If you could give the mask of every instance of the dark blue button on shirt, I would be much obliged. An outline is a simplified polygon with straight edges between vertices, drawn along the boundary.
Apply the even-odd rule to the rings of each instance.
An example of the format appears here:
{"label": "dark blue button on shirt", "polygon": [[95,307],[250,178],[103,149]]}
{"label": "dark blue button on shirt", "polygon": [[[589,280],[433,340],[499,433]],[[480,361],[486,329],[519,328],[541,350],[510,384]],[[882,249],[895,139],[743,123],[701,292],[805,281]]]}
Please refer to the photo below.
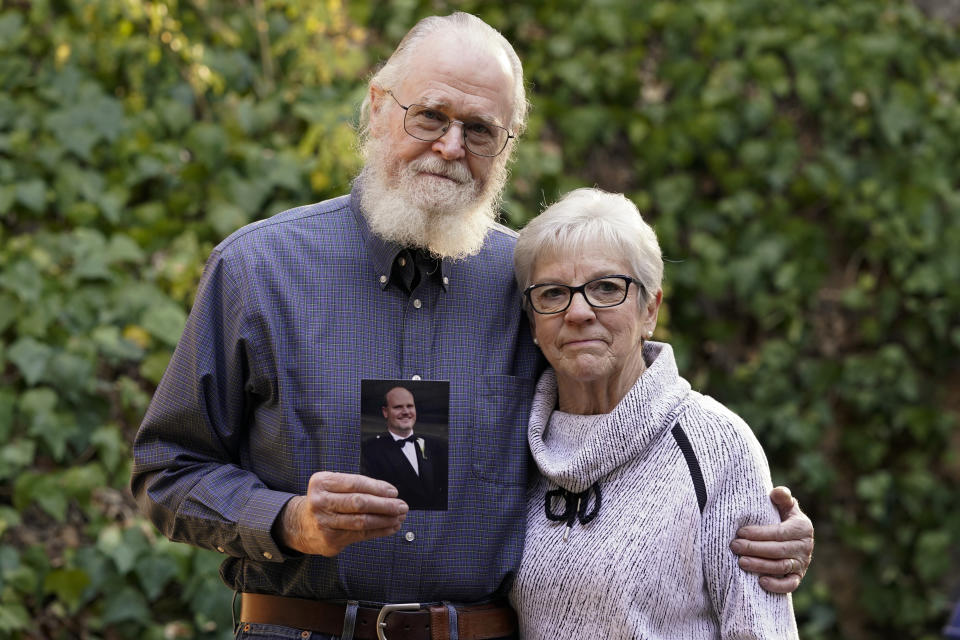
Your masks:
{"label": "dark blue button on shirt", "polygon": [[[231,589],[319,599],[348,598],[380,602],[475,601],[490,596],[513,577],[521,554],[527,465],[526,424],[538,363],[511,272],[515,234],[500,226],[489,233],[482,253],[463,261],[443,260],[440,277],[424,278],[409,296],[389,282],[392,262],[401,248],[372,235],[359,210],[357,190],[349,196],[284,212],[235,232],[214,250],[207,264],[187,326],[135,439],[132,488],[142,509],[169,538],[225,552],[221,575]],[[292,496],[305,493],[310,476],[317,471],[359,472],[361,379],[412,379],[450,381],[450,442],[448,511],[410,511],[402,531],[392,536],[349,546],[335,558],[284,554],[269,533],[278,513]]]}

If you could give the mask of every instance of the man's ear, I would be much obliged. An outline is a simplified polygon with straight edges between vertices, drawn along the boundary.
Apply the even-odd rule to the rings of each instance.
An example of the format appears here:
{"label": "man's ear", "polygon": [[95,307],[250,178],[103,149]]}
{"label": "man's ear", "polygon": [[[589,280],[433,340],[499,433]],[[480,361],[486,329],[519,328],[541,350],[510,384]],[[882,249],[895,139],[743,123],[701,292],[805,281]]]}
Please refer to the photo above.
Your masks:
{"label": "man's ear", "polygon": [[372,127],[376,119],[377,118],[382,115],[383,105],[383,99],[386,93],[384,89],[371,84],[368,89],[369,97],[370,119]]}
{"label": "man's ear", "polygon": [[378,108],[378,103],[379,99],[383,92],[382,89],[372,84],[368,86],[369,97],[372,110]]}
{"label": "man's ear", "polygon": [[387,407],[381,407],[381,411],[384,419],[387,419],[388,417],[388,411]]}

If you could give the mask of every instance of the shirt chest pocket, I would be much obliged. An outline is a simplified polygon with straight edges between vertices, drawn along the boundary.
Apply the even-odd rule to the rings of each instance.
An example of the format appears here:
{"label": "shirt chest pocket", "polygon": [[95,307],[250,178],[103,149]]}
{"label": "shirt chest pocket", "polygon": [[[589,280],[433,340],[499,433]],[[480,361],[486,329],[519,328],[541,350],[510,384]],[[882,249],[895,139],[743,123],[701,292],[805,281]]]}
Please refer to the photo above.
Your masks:
{"label": "shirt chest pocket", "polygon": [[474,423],[471,430],[472,462],[475,475],[483,480],[500,485],[525,485],[527,478],[528,449],[527,444],[527,424],[534,388],[534,380],[506,375],[487,375],[477,378],[475,392]]}

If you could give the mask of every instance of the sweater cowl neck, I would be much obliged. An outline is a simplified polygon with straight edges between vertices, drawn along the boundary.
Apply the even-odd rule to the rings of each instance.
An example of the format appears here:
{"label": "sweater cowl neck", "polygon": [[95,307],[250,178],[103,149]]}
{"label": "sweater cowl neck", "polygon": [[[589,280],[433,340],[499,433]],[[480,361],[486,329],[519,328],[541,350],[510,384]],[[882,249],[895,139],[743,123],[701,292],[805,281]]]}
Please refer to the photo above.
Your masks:
{"label": "sweater cowl neck", "polygon": [[626,395],[609,414],[582,416],[557,411],[557,384],[555,371],[550,367],[541,375],[531,410],[528,439],[532,454],[542,474],[556,484],[570,491],[581,492],[622,465],[638,456],[672,427],[690,390],[690,384],[679,375],[670,344],[648,341],[642,349],[647,368]]}

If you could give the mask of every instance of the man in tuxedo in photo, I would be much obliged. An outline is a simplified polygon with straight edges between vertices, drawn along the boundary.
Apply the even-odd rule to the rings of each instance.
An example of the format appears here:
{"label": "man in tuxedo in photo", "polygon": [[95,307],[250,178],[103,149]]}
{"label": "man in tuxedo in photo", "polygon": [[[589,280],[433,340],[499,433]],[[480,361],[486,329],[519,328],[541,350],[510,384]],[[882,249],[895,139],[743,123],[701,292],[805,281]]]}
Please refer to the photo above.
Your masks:
{"label": "man in tuxedo in photo", "polygon": [[390,389],[385,395],[381,410],[386,423],[386,431],[363,441],[361,451],[361,474],[388,482],[397,488],[400,498],[408,504],[410,509],[443,510],[447,509],[447,471],[448,459],[446,442],[431,436],[413,434],[417,417],[415,400],[411,391],[401,385]]}

